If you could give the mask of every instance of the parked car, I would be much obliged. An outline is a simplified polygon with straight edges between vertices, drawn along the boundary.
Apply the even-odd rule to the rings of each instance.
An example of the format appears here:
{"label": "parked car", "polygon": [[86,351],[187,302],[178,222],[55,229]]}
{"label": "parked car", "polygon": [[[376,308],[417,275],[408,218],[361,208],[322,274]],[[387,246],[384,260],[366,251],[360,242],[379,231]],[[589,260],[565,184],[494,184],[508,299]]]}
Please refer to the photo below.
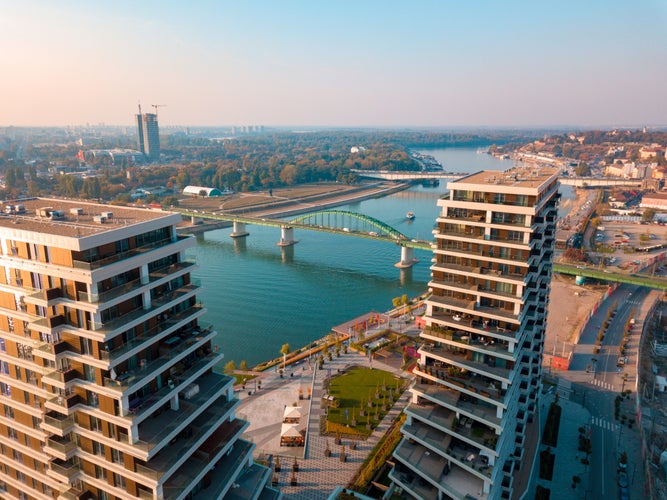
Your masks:
{"label": "parked car", "polygon": [[624,488],[628,488],[628,484],[629,485],[627,472],[623,471],[620,471],[618,475],[618,483],[619,487]]}

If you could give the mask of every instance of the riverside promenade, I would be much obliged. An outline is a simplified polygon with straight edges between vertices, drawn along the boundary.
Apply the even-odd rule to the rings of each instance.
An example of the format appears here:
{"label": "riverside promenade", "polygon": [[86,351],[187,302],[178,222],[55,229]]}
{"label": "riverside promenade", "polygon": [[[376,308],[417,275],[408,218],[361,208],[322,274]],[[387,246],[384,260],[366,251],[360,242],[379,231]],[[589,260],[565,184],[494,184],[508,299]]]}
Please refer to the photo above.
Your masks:
{"label": "riverside promenade", "polygon": [[[369,366],[368,357],[351,350],[325,362],[323,369],[317,369],[314,361],[310,365],[306,360],[294,365],[287,365],[283,378],[273,369],[257,374],[262,388],[248,395],[257,385],[252,381],[247,382],[246,389],[237,393],[241,402],[237,415],[249,420],[250,424],[243,437],[256,443],[255,457],[272,455],[272,465],[279,456],[281,471],[276,473],[279,487],[287,499],[325,500],[336,487],[344,487],[351,481],[370,452],[408,403],[409,391],[404,392],[396,403],[366,441],[356,440],[356,449],[350,449],[351,440],[343,437],[340,445],[334,443],[336,438],[320,435],[320,423],[325,411],[320,404],[326,378],[353,366]],[[295,403],[302,407],[302,419],[306,419],[307,427],[305,447],[280,447],[280,433],[284,407],[291,407]],[[401,359],[397,358],[383,360],[372,360],[372,368],[388,371],[401,378],[409,376],[400,369]],[[312,399],[298,400],[299,388],[307,395],[307,386],[311,389]],[[341,463],[340,456],[344,445],[347,460]],[[328,458],[324,455],[328,444],[331,454]],[[298,472],[292,472],[295,459],[298,467]],[[290,483],[296,478],[296,486]]]}

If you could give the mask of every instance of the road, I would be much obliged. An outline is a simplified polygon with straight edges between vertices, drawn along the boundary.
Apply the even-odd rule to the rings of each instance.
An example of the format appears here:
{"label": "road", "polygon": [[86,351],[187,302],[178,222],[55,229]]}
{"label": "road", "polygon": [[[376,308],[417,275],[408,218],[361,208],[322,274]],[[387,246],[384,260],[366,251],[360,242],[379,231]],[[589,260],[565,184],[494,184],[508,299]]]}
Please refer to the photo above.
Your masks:
{"label": "road", "polygon": [[[591,413],[591,421],[586,432],[591,439],[590,474],[590,486],[588,499],[603,500],[619,497],[619,488],[617,484],[617,461],[622,449],[623,431],[614,417],[614,400],[624,387],[622,370],[617,367],[619,349],[627,320],[631,317],[649,292],[649,289],[628,285],[621,285],[596,313],[581,337],[580,343],[576,346],[567,376],[573,383],[574,390],[571,399],[583,404]],[[618,304],[617,311],[609,325],[599,353],[592,354],[598,332],[610,309],[616,301]],[[637,353],[626,353],[629,364],[637,363]],[[628,378],[625,385],[629,388],[635,380]]]}

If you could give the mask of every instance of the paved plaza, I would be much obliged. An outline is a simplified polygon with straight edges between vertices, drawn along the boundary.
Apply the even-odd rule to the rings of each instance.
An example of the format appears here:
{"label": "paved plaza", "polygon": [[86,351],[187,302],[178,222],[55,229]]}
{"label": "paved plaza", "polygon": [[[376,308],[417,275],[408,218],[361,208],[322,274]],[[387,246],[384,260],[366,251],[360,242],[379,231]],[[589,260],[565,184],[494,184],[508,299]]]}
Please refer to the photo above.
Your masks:
{"label": "paved plaza", "polygon": [[[249,382],[245,390],[239,393],[241,403],[238,414],[251,422],[243,437],[256,443],[256,456],[264,454],[280,458],[281,471],[277,473],[279,487],[285,498],[315,500],[326,499],[337,486],[346,486],[352,479],[365,459],[408,402],[409,392],[405,392],[366,441],[357,441],[355,450],[350,449],[351,440],[343,438],[340,445],[335,444],[335,438],[320,435],[320,418],[325,410],[320,405],[325,378],[351,366],[369,366],[368,358],[356,352],[351,351],[325,362],[323,369],[314,370],[315,363],[310,364],[306,361],[296,365],[288,365],[282,379],[277,371],[272,370],[260,374],[261,389],[249,396],[247,392],[255,390],[255,383]],[[280,447],[280,431],[284,408],[296,402],[301,408],[308,429],[305,447]],[[388,371],[398,376],[404,376],[399,367],[373,360],[372,367]],[[341,463],[340,458],[343,445],[345,447],[346,461]],[[331,457],[325,457],[327,442],[331,451]],[[311,388],[312,399],[307,400],[307,387]],[[298,471],[293,474],[293,466],[296,459]],[[300,387],[304,396],[303,400],[298,399]],[[292,477],[296,478],[297,486],[291,486]]]}

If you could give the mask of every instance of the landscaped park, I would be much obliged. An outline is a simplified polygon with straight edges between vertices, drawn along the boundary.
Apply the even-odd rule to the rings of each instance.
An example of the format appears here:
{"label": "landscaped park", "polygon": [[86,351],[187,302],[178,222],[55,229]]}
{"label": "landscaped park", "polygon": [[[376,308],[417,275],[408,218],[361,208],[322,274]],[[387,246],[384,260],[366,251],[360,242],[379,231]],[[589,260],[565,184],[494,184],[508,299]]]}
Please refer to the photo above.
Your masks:
{"label": "landscaped park", "polygon": [[395,377],[392,373],[376,369],[354,366],[332,377],[328,382],[327,393],[323,399],[327,406],[327,412],[325,429],[327,433],[332,435],[365,438],[369,436],[400,396],[404,389],[402,380]]}

